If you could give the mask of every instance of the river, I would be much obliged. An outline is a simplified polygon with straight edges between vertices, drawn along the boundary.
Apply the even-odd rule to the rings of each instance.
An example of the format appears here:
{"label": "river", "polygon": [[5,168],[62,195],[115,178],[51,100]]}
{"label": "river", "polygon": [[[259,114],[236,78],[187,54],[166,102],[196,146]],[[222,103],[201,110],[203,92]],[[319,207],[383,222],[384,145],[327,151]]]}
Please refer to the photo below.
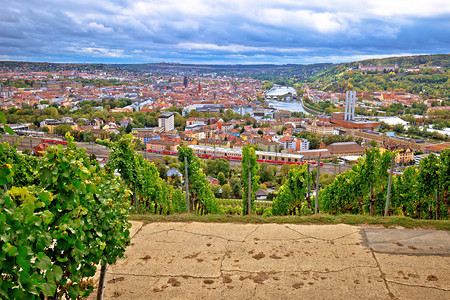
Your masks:
{"label": "river", "polygon": [[284,110],[294,112],[301,112],[305,114],[309,114],[303,107],[301,102],[293,101],[267,101],[266,99],[266,103],[270,105],[272,107],[280,110]]}

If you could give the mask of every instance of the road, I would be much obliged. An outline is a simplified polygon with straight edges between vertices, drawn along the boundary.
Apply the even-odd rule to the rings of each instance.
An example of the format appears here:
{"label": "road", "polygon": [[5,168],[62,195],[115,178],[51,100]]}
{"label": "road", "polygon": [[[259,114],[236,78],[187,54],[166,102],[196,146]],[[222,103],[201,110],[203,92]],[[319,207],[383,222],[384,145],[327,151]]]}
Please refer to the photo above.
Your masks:
{"label": "road", "polygon": [[[1,142],[7,142],[11,145],[17,141],[19,142],[18,147],[19,150],[29,149],[32,150],[41,142],[41,138],[33,137],[23,137],[6,135],[2,135],[0,141]],[[89,155],[95,154],[97,158],[108,158],[110,150],[103,146],[93,143],[87,143],[79,142],[76,144],[80,147],[85,148]],[[325,164],[320,167],[321,172],[330,173],[328,174],[341,173],[346,170],[351,169],[351,166],[347,165],[344,166],[332,164]],[[155,158],[162,159],[165,154],[152,153],[144,151],[136,151],[152,162]],[[241,162],[237,161],[230,161],[230,165],[232,168],[236,166],[239,167],[241,166]],[[316,167],[311,165],[311,170]],[[281,164],[276,166],[281,167]]]}
{"label": "road", "polygon": [[[207,223],[150,223],[132,222],[131,244],[126,251],[126,257],[108,268],[105,299],[422,299],[450,299],[450,233],[446,231],[393,229],[342,225],[241,224]],[[96,299],[93,294],[90,299]]]}

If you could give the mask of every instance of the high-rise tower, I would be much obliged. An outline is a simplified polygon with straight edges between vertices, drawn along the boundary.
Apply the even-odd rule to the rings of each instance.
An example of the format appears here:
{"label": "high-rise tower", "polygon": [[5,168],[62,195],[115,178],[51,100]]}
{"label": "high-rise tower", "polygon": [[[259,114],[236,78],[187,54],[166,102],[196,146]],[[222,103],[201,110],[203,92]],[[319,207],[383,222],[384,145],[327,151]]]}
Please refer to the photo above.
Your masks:
{"label": "high-rise tower", "polygon": [[356,91],[346,91],[345,107],[344,120],[349,121],[353,121],[354,119],[354,115],[356,103]]}

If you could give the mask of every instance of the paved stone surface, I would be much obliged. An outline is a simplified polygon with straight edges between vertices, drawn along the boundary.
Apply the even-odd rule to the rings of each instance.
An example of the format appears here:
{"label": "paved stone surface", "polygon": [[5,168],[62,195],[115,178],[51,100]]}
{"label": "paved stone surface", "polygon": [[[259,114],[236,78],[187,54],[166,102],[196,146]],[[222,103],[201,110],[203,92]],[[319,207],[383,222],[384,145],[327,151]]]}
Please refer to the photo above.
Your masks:
{"label": "paved stone surface", "polygon": [[450,256],[450,232],[445,231],[427,230],[418,229],[414,230],[394,229],[364,229],[363,231],[367,239],[368,246],[376,252],[384,253],[397,254],[428,255],[445,255]]}
{"label": "paved stone surface", "polygon": [[441,231],[364,228],[346,225],[234,224],[194,223],[155,223],[145,224],[133,222],[131,243],[126,252],[127,257],[108,269],[105,299],[320,299],[450,299],[450,272],[449,233]]}

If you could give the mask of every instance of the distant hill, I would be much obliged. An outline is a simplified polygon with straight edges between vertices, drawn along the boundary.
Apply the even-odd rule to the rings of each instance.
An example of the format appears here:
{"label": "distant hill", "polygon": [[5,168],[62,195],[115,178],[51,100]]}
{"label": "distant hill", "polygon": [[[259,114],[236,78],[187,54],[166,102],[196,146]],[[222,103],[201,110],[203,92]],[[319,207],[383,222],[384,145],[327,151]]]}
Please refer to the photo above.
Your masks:
{"label": "distant hill", "polygon": [[7,69],[17,71],[27,71],[44,72],[61,71],[76,70],[80,72],[108,71],[119,72],[121,71],[128,72],[162,74],[184,74],[188,75],[207,74],[215,73],[221,75],[230,75],[257,78],[263,80],[270,80],[281,77],[289,77],[304,80],[320,72],[327,70],[332,64],[328,63],[307,65],[291,64],[282,65],[268,64],[261,64],[243,65],[239,64],[231,65],[188,64],[168,63],[119,64],[96,64],[74,63],[59,63],[37,62],[5,61],[0,61],[0,69]]}
{"label": "distant hill", "polygon": [[438,66],[443,67],[447,71],[450,67],[450,54],[438,54],[436,55],[424,55],[400,57],[394,57],[379,59],[371,59],[340,64],[322,63],[306,65],[295,64],[275,65],[276,64],[228,65],[190,64],[168,63],[119,64],[94,64],[30,62],[0,61],[0,69],[4,68],[20,71],[51,71],[76,70],[82,72],[87,72],[102,71],[147,73],[160,74],[184,74],[188,75],[207,74],[215,73],[221,75],[228,75],[250,77],[262,80],[282,81],[289,85],[293,82],[311,82],[319,84],[330,83],[336,80],[335,76],[340,76],[347,70],[356,70],[359,64],[368,65],[376,65],[379,61],[383,65],[389,65],[398,64],[400,68],[432,66]]}
{"label": "distant hill", "polygon": [[[450,54],[439,54],[437,55],[427,55],[400,57],[395,57],[380,59],[372,59],[334,65],[324,71],[311,76],[309,80],[310,85],[321,90],[337,92],[343,92],[349,90],[363,91],[367,92],[380,91],[402,91],[421,95],[425,98],[435,98],[446,99],[450,93]],[[380,62],[383,65],[392,65],[396,64],[400,67],[396,73],[384,72],[378,73],[378,72],[366,74],[358,70],[359,63],[365,66],[372,65],[376,65]],[[442,67],[442,70],[436,70],[424,68],[418,73],[412,73],[404,72],[403,69],[413,67]]]}
{"label": "distant hill", "polygon": [[113,70],[117,68],[107,64],[95,64],[73,63],[60,63],[38,62],[9,61],[0,61],[0,69],[4,68],[7,69],[19,71],[31,71],[40,72],[63,71],[76,70],[80,72],[89,72],[97,70],[104,71]]}
{"label": "distant hill", "polygon": [[439,66],[445,68],[450,68],[450,54],[437,54],[435,55],[424,55],[410,56],[394,57],[379,59],[371,59],[360,61],[354,62],[346,65],[357,66],[360,62],[364,65],[376,65],[380,61],[382,65],[392,65],[396,63],[402,68],[414,67]]}
{"label": "distant hill", "polygon": [[153,73],[173,73],[193,75],[200,73],[214,73],[227,75],[248,76],[264,80],[270,80],[274,77],[287,77],[300,78],[304,79],[326,70],[333,65],[329,63],[307,65],[291,64],[282,65],[268,64],[258,64],[244,65],[240,64],[230,65],[189,64],[165,63],[149,63],[147,64],[117,64],[112,66],[120,67],[129,70]]}
{"label": "distant hill", "polygon": [[347,69],[358,69],[359,64],[362,64],[364,66],[373,65],[377,65],[380,61],[381,65],[391,65],[398,64],[399,68],[421,67],[434,66],[438,66],[444,68],[445,70],[450,68],[450,54],[438,54],[434,55],[426,55],[394,57],[379,59],[369,59],[365,60],[339,64],[335,64],[326,70],[322,73],[317,74],[317,78],[311,78],[314,80],[321,77],[340,74],[342,72]]}

